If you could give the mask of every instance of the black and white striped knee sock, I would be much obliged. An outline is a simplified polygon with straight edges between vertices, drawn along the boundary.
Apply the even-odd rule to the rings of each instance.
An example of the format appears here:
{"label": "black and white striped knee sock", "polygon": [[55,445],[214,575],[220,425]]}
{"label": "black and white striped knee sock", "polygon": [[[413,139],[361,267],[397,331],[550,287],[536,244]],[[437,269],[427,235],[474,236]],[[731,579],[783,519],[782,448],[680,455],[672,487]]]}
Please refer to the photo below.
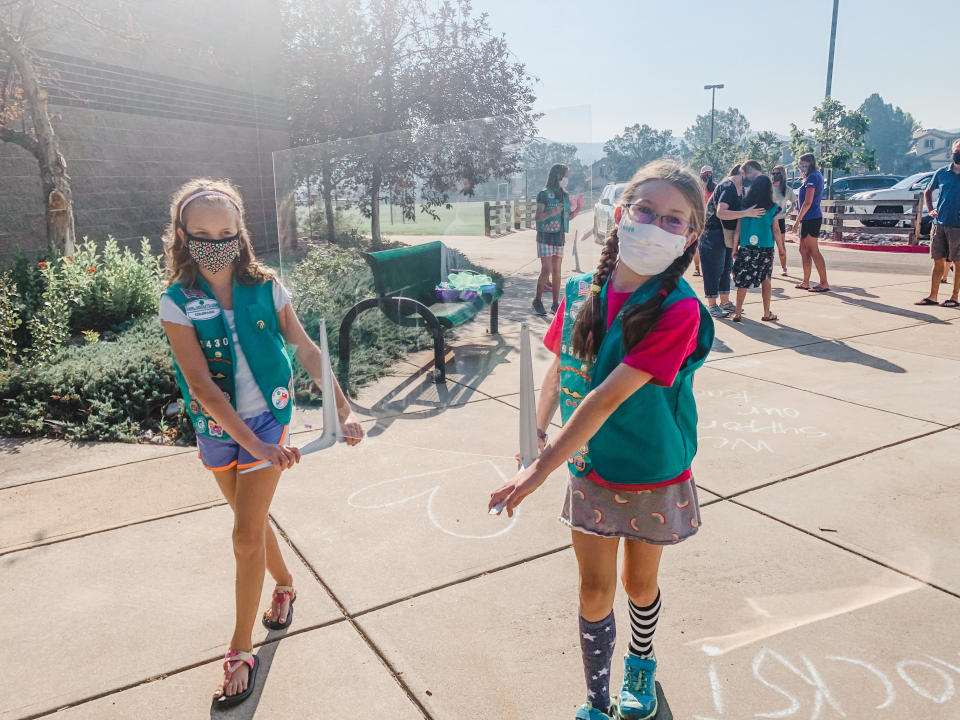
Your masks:
{"label": "black and white striped knee sock", "polygon": [[631,653],[640,657],[653,657],[653,638],[657,625],[661,604],[661,596],[659,590],[657,596],[653,603],[645,607],[639,607],[628,598],[631,624],[631,638],[629,649]]}

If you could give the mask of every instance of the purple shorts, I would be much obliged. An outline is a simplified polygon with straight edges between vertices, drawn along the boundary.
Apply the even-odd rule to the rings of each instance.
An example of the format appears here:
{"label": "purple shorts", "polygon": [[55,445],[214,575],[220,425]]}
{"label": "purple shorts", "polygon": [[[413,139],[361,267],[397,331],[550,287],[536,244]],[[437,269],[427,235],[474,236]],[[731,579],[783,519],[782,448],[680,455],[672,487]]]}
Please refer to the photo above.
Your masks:
{"label": "purple shorts", "polygon": [[[245,469],[257,465],[261,460],[253,456],[233,439],[218,439],[197,435],[197,442],[201,461],[205,468],[214,472],[228,470],[232,468]],[[282,445],[287,438],[288,426],[281,426],[269,411],[257,416],[243,419],[245,423],[264,443]]]}

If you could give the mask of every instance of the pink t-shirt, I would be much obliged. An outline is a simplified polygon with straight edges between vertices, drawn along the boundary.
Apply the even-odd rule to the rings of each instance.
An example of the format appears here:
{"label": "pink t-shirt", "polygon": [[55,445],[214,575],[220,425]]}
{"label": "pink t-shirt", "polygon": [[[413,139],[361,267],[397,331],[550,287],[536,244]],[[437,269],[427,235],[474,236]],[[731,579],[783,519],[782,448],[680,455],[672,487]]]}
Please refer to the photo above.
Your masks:
{"label": "pink t-shirt", "polygon": [[[699,301],[695,298],[683,298],[665,309],[648,333],[623,359],[624,363],[635,369],[649,373],[652,377],[650,383],[666,387],[672,386],[684,361],[696,349],[700,318]],[[555,354],[560,355],[565,304],[564,297],[543,341],[544,345]],[[608,288],[607,301],[607,326],[608,329],[633,291],[618,292]]]}

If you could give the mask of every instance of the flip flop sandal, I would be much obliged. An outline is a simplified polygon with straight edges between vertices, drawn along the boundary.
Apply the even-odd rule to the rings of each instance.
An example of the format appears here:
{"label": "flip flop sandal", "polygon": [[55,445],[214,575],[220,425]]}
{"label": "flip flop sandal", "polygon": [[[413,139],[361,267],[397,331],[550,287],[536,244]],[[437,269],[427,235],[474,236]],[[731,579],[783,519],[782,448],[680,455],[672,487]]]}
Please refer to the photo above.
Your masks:
{"label": "flip flop sandal", "polygon": [[769,314],[771,315],[767,316],[766,315],[762,317],[762,321],[769,322],[777,321],[779,317],[775,314],[771,313]]}
{"label": "flip flop sandal", "polygon": [[[695,270],[693,273],[693,276],[698,276],[696,277],[702,276],[700,271]],[[942,281],[945,282],[946,282],[946,280]]]}
{"label": "flip flop sandal", "polygon": [[224,685],[229,683],[233,674],[242,664],[246,663],[249,667],[249,675],[246,689],[239,693],[232,695],[225,695],[215,696],[214,700],[216,708],[223,708],[232,707],[246,700],[254,691],[259,662],[258,657],[248,652],[230,649],[225,655],[223,666],[225,672]]}
{"label": "flip flop sandal", "polygon": [[742,322],[742,313],[735,313],[731,318],[733,322]]}
{"label": "flip flop sandal", "polygon": [[799,284],[794,286],[797,289],[807,290],[810,290],[810,287],[807,285]]}
{"label": "flip flop sandal", "polygon": [[920,301],[914,303],[914,305],[921,306],[934,306],[940,304],[936,301],[928,298],[925,298]]}
{"label": "flip flop sandal", "polygon": [[296,596],[296,592],[292,586],[288,586],[276,585],[271,601],[276,605],[281,605],[284,599],[289,598],[289,606],[286,621],[282,623],[277,620],[268,619],[265,613],[262,617],[262,622],[265,627],[271,630],[283,630],[291,625],[293,614],[293,607]]}
{"label": "flip flop sandal", "polygon": [[816,286],[807,289],[811,292],[818,293],[829,292],[831,288],[820,286]]}
{"label": "flip flop sandal", "polygon": [[960,304],[957,300],[950,299],[943,302],[940,306],[947,308],[957,308]]}

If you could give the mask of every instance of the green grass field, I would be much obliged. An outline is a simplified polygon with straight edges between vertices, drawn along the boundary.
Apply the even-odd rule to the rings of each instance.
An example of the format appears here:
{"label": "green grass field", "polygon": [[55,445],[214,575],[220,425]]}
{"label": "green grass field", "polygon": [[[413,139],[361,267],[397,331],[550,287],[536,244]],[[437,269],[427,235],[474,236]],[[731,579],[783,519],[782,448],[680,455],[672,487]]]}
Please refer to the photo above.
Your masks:
{"label": "green grass field", "polygon": [[[390,205],[381,205],[381,232],[386,235],[482,235],[484,230],[484,221],[483,202],[455,202],[449,210],[442,207],[434,209],[440,218],[436,220],[427,214],[418,211],[416,221],[404,221],[399,207],[393,206],[392,221]],[[338,228],[342,230],[355,229],[364,234],[369,235],[370,229],[370,220],[365,218],[356,208],[337,213]],[[306,208],[298,208],[299,227],[301,234],[311,234]],[[323,228],[316,227],[314,232],[321,233]]]}

